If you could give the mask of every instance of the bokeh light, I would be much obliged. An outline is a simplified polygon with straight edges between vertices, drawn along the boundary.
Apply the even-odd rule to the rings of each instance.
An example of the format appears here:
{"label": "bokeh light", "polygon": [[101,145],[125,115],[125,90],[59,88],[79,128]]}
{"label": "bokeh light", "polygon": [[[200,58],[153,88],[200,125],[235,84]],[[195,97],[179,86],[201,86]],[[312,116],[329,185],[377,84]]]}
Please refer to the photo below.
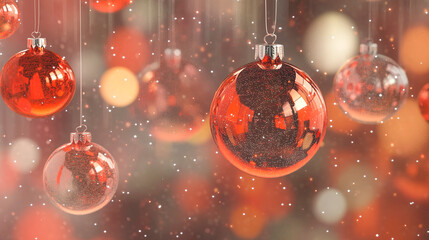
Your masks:
{"label": "bokeh light", "polygon": [[28,138],[20,138],[13,142],[9,150],[9,158],[16,170],[22,173],[29,173],[36,168],[40,161],[41,153],[37,144],[32,140]]}
{"label": "bokeh light", "polygon": [[415,74],[426,74],[429,70],[429,45],[427,44],[429,41],[429,28],[425,26],[415,26],[408,29],[403,36],[401,42],[399,54],[399,58],[405,69]]}
{"label": "bokeh light", "polygon": [[327,224],[332,224],[336,223],[342,219],[345,214],[347,210],[347,204],[346,199],[342,193],[342,192],[336,189],[330,188],[319,192],[316,197],[314,203],[313,211],[316,218],[320,221]]}
{"label": "bokeh light", "polygon": [[104,101],[108,104],[118,107],[125,107],[133,103],[137,99],[139,92],[139,83],[137,78],[134,73],[127,69],[123,67],[115,67],[106,71],[103,75],[100,82],[100,93]]}
{"label": "bokeh light", "polygon": [[305,55],[313,68],[318,69],[323,72],[331,73],[335,73],[343,63],[357,53],[358,45],[358,36],[356,32],[356,25],[347,15],[336,12],[327,12],[315,19],[306,31],[303,48]]}

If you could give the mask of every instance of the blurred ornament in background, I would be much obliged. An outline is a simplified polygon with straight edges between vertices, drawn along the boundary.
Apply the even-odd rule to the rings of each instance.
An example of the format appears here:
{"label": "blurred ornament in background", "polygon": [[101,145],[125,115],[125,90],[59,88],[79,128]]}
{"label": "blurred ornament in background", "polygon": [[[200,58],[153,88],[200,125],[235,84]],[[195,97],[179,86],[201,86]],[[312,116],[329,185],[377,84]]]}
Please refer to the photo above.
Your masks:
{"label": "blurred ornament in background", "polygon": [[28,49],[15,54],[4,66],[1,72],[0,82],[1,94],[6,104],[17,113],[27,117],[36,118],[49,116],[57,113],[64,109],[72,100],[75,90],[75,78],[71,68],[64,58],[46,49],[46,38],[28,38]]}
{"label": "blurred ornament in background", "polygon": [[395,164],[395,168],[393,171],[393,184],[400,193],[409,199],[413,201],[418,201],[424,203],[429,199],[429,161],[427,161],[425,154],[422,154],[418,160],[412,159],[399,159],[397,164]]}
{"label": "blurred ornament in background", "polygon": [[303,47],[304,53],[308,61],[314,69],[331,74],[336,72],[341,65],[348,59],[352,57],[356,52],[356,47],[358,44],[358,36],[356,30],[354,30],[355,23],[346,15],[338,12],[329,12],[320,16],[314,20],[308,29],[304,37],[304,43]]}
{"label": "blurred ornament in background", "polygon": [[426,84],[425,84],[419,93],[418,98],[420,110],[422,115],[425,120],[429,122],[429,83],[428,83]]}
{"label": "blurred ornament in background", "polygon": [[134,1],[132,0],[91,0],[91,7],[100,12],[107,13],[111,13],[116,12],[122,9]]}
{"label": "blurred ornament in background", "polygon": [[415,101],[407,100],[402,108],[398,113],[395,118],[391,119],[380,125],[379,125],[377,130],[379,143],[382,148],[391,156],[397,157],[399,156],[403,157],[418,156],[425,150],[426,150],[429,143],[429,126],[423,118],[417,117],[420,113],[418,105]]}
{"label": "blurred ornament in background", "polygon": [[196,175],[189,175],[181,177],[174,182],[174,195],[175,199],[183,211],[188,214],[199,214],[207,212],[212,203],[211,202],[212,196],[211,198],[212,188],[210,182],[205,177]]}
{"label": "blurred ornament in background", "polygon": [[429,29],[425,26],[415,26],[408,29],[402,37],[401,42],[400,40],[399,57],[400,61],[403,65],[406,70],[412,73],[421,75],[429,72],[429,45],[427,44],[429,41]]}
{"label": "blurred ornament in background", "polygon": [[38,166],[39,160],[40,162],[41,153],[37,144],[33,140],[26,138],[20,138],[13,142],[13,143],[9,150],[9,157],[12,163],[16,170],[22,173],[29,173]]}
{"label": "blurred ornament in background", "polygon": [[131,71],[126,68],[122,67],[113,67],[105,72],[102,77],[100,83],[100,92],[102,97],[104,101],[113,106],[118,107],[125,107],[133,103],[137,99],[139,92],[139,83],[137,77]]}
{"label": "blurred ornament in background", "polygon": [[341,220],[344,216],[347,211],[347,203],[345,198],[342,193],[338,190],[333,188],[329,188],[319,192],[315,198],[313,211],[316,218],[321,222],[327,224],[334,224]]}
{"label": "blurred ornament in background", "polygon": [[108,67],[113,67],[120,66],[125,67],[136,73],[146,66],[150,58],[150,50],[148,45],[148,41],[141,31],[137,29],[133,28],[124,27],[114,31],[109,37],[106,43],[105,48],[105,56]]}
{"label": "blurred ornament in background", "polygon": [[328,123],[328,129],[336,133],[343,134],[348,134],[353,132],[359,129],[362,125],[348,118],[338,106],[338,104],[335,100],[334,92],[332,91],[325,95],[325,99],[327,108]]}
{"label": "blurred ornament in background", "polygon": [[140,96],[138,100],[137,111],[145,115],[151,122],[151,132],[154,137],[160,140],[168,142],[180,142],[188,140],[201,130],[207,118],[207,111],[210,105],[210,101],[208,97],[211,93],[210,83],[208,78],[200,69],[188,62],[182,59],[182,55],[180,49],[166,49],[160,62],[156,62],[148,66],[142,73],[141,87]]}
{"label": "blurred ornament in background", "polygon": [[267,220],[265,216],[264,217],[264,212],[259,209],[255,206],[240,205],[232,209],[230,217],[230,221],[229,221],[232,232],[237,236],[244,239],[253,239],[259,236],[263,230],[266,224]]}
{"label": "blurred ornament in background", "polygon": [[119,179],[118,172],[118,168],[113,158],[107,150],[97,144],[91,142],[91,134],[85,131],[81,132],[76,131],[70,135],[71,142],[62,146],[54,151],[46,162],[43,172],[43,180],[46,192],[54,204],[67,213],[78,215],[90,214],[104,207],[113,197],[117,188]]}
{"label": "blurred ornament in background", "polygon": [[377,44],[370,41],[360,46],[360,55],[348,60],[335,75],[334,84],[334,89],[336,100],[343,111],[352,119],[365,124],[376,124],[394,115],[400,108],[408,96],[408,79],[403,69],[393,60],[381,54],[377,54]]}
{"label": "blurred ornament in background", "polygon": [[302,167],[314,156],[323,140],[326,130],[327,119],[326,108],[322,95],[318,87],[305,72],[290,64],[282,61],[284,53],[283,45],[277,44],[267,44],[263,45],[256,45],[256,57],[258,61],[246,65],[232,72],[221,85],[214,96],[211,108],[211,128],[213,137],[222,154],[235,166],[246,173],[257,176],[270,178],[283,176],[291,173]]}
{"label": "blurred ornament in background", "polygon": [[20,26],[19,11],[18,7],[15,1],[11,0],[3,0],[0,4],[0,39],[4,39],[9,37],[14,34],[19,27]]}

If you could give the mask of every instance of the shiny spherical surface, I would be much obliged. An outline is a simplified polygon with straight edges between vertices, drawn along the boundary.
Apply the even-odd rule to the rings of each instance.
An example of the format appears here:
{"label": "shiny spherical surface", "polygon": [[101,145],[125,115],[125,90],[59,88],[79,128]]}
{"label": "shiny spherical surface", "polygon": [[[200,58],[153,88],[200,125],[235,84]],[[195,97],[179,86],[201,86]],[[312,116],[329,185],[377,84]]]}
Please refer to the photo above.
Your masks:
{"label": "shiny spherical surface", "polygon": [[96,10],[100,12],[108,13],[112,13],[118,11],[122,9],[126,6],[128,5],[133,1],[131,0],[95,0],[91,1],[92,5],[92,7]]}
{"label": "shiny spherical surface", "polygon": [[383,55],[361,54],[351,59],[337,72],[334,82],[334,88],[336,100],[343,111],[351,118],[362,123],[371,124],[379,123],[395,114],[404,102],[408,94],[408,79],[403,69],[395,62],[391,59]]}
{"label": "shiny spherical surface", "polygon": [[55,53],[45,49],[40,48],[32,49],[19,52],[10,59],[4,66],[1,72],[0,85],[1,94],[5,102],[11,109],[20,114],[25,116],[34,118],[52,115],[64,109],[72,99],[75,91],[75,78],[72,70],[68,63],[61,57]]}
{"label": "shiny spherical surface", "polygon": [[208,81],[204,74],[202,74],[196,66],[180,59],[180,53],[176,52],[177,56],[172,56],[173,52],[167,52],[161,62],[154,63],[144,70],[142,74],[142,85],[138,102],[138,109],[151,121],[151,132],[154,137],[160,140],[170,142],[179,142],[188,140],[196,134],[202,128],[207,117],[210,104],[209,97],[211,94]]}
{"label": "shiny spherical surface", "polygon": [[422,115],[425,120],[429,122],[429,83],[425,84],[419,93],[418,99],[419,103],[420,110]]}
{"label": "shiny spherical surface", "polygon": [[271,69],[269,65],[261,64],[254,62],[236,70],[226,78],[214,96],[211,108],[211,128],[213,137],[220,150],[227,160],[244,172],[261,177],[277,177],[289,174],[297,170],[308,162],[318,150],[326,131],[327,120],[325,103],[318,87],[305,73],[294,66],[283,62]]}
{"label": "shiny spherical surface", "polygon": [[1,1],[0,6],[0,39],[4,39],[9,37],[18,29],[20,25],[19,14],[19,10],[17,5],[15,1],[9,0],[5,0],[7,1]]}
{"label": "shiny spherical surface", "polygon": [[[85,137],[82,141],[82,134],[90,134],[88,133],[73,133],[71,143],[63,145],[52,153],[45,165],[43,173],[43,178],[45,189],[50,198],[59,208],[68,213],[78,215],[88,214],[96,211],[108,204],[114,195],[118,184],[118,168],[113,158],[107,150],[91,141]],[[77,139],[76,135],[80,135]]]}

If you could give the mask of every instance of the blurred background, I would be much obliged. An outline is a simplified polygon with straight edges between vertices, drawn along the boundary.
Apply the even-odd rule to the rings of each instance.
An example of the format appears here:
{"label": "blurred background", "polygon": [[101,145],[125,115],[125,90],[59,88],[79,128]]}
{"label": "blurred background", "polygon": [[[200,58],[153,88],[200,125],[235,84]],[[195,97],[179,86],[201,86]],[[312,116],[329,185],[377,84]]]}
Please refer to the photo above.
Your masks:
{"label": "blurred background", "polygon": [[[110,13],[98,7],[93,1],[42,0],[40,30],[47,40],[49,49],[67,58],[79,82],[79,4],[82,3],[83,73],[83,103],[84,121],[93,136],[93,141],[107,148],[119,164],[120,183],[113,201],[98,212],[83,216],[73,216],[59,210],[50,202],[43,189],[42,174],[45,161],[56,148],[69,142],[69,135],[79,124],[79,91],[65,110],[51,118],[29,119],[16,114],[0,101],[0,239],[69,239],[73,240],[166,239],[294,239],[300,240],[429,239],[429,140],[429,126],[420,113],[416,96],[429,78],[429,0],[280,0],[278,9],[277,42],[285,45],[285,60],[306,71],[321,88],[328,108],[328,131],[319,151],[310,162],[298,171],[282,178],[266,179],[249,176],[232,166],[218,151],[212,140],[208,123],[209,105],[219,84],[235,69],[254,60],[254,45],[262,42],[265,34],[264,0],[132,0]],[[334,75],[344,62],[358,53],[359,44],[368,37],[369,8],[372,13],[372,35],[381,53],[395,60],[406,70],[410,84],[410,97],[397,114],[380,125],[362,125],[347,118],[336,105],[331,91]],[[199,103],[186,117],[174,111],[164,110],[163,106],[177,101],[150,86],[153,76],[167,71],[160,61],[166,56],[165,49],[180,49],[172,54],[183,66],[181,72],[168,72],[167,78],[179,79],[183,76],[192,76],[194,87],[184,87],[167,79],[165,87],[178,94],[198,95]],[[4,65],[12,55],[24,49],[34,27],[34,6],[31,0],[18,0],[21,25],[14,35],[0,42],[0,65]],[[171,129],[184,122],[188,123],[189,129]],[[177,105],[188,103],[178,100]]]}

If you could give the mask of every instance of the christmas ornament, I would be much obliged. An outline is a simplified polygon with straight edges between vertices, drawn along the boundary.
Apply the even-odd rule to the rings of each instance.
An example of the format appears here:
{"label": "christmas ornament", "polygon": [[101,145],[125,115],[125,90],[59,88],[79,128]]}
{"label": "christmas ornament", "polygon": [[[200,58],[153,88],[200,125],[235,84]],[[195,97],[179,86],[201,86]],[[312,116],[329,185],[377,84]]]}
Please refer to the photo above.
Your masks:
{"label": "christmas ornament", "polygon": [[0,39],[4,39],[9,37],[20,27],[19,11],[18,7],[15,1],[9,0],[4,0],[0,2]]}
{"label": "christmas ornament", "polygon": [[377,54],[377,44],[370,41],[360,46],[360,55],[348,60],[335,75],[334,85],[336,100],[343,111],[351,118],[362,123],[371,124],[379,123],[393,115],[401,106],[407,97],[408,91],[408,79],[403,69],[393,60],[388,57],[381,54]]}
{"label": "christmas ornament", "polygon": [[206,78],[197,67],[189,63],[182,59],[181,51],[177,49],[166,49],[161,61],[150,65],[142,72],[142,85],[138,102],[138,109],[151,121],[152,135],[158,139],[165,141],[173,142],[184,141],[189,139],[203,127],[207,114],[206,110],[209,109],[210,103],[207,97],[210,93],[210,88],[208,83],[204,82]]}
{"label": "christmas ornament", "polygon": [[112,13],[118,11],[122,9],[126,6],[130,4],[133,1],[131,0],[93,0],[92,3],[92,7],[96,10],[100,12],[108,13]]}
{"label": "christmas ornament", "polygon": [[418,98],[420,110],[422,115],[425,120],[429,122],[429,83],[428,83],[426,84],[425,84],[419,93]]}
{"label": "christmas ornament", "polygon": [[241,170],[250,174],[262,177],[277,177],[286,175],[295,171],[307,163],[317,151],[325,135],[327,120],[325,103],[319,89],[306,73],[291,64],[282,61],[284,54],[283,44],[268,44],[266,38],[270,36],[277,37],[272,33],[267,32],[264,45],[256,45],[256,57],[258,61],[246,65],[232,72],[224,81],[216,92],[211,107],[211,128],[213,137],[222,154],[235,166]]}
{"label": "christmas ornament", "polygon": [[98,210],[105,206],[112,198],[117,188],[118,182],[118,169],[115,161],[109,152],[101,146],[95,143],[91,142],[91,133],[85,131],[81,132],[77,131],[71,134],[71,142],[60,147],[51,154],[45,165],[43,172],[43,180],[46,191],[51,199],[59,208],[68,213],[78,215],[88,214]]}
{"label": "christmas ornament", "polygon": [[0,83],[1,94],[6,104],[13,110],[21,115],[33,118],[44,117],[57,113],[66,107],[72,99],[75,89],[75,78],[72,70],[69,64],[61,57],[55,53],[46,49],[46,38],[28,38],[28,49],[15,54],[4,66],[1,72]]}

